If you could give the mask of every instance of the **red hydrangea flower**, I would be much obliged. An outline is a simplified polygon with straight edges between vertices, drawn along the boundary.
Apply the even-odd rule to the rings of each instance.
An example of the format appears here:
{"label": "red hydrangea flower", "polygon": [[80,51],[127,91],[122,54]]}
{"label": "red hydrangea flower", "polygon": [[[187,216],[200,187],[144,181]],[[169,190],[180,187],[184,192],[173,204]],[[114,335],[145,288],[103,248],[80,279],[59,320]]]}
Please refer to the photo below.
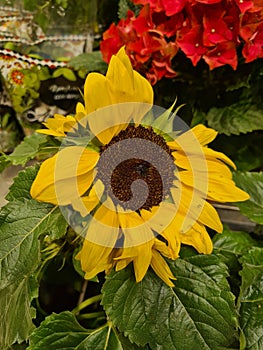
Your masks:
{"label": "red hydrangea flower", "polygon": [[263,22],[262,22],[257,25],[257,26],[253,28],[253,32],[251,26],[244,26],[241,30],[242,36],[247,39],[245,39],[246,42],[243,48],[242,53],[245,58],[246,62],[250,62],[256,59],[257,58],[262,58],[263,56]]}
{"label": "red hydrangea flower", "polygon": [[207,49],[203,44],[203,37],[202,26],[200,25],[195,25],[188,31],[183,35],[180,31],[177,41],[178,45],[185,54],[187,57],[191,59],[193,65],[196,66],[196,65],[203,55],[207,50]]}
{"label": "red hydrangea flower", "polygon": [[245,43],[243,48],[242,53],[245,58],[246,62],[250,62],[258,58],[263,58],[263,5],[261,8],[257,6],[256,8],[252,8],[247,11],[243,16],[241,24],[240,32],[240,36],[241,36]]}
{"label": "red hydrangea flower", "polygon": [[245,12],[253,7],[253,1],[251,0],[235,0],[235,1],[241,12],[241,13],[245,13]]}
{"label": "red hydrangea flower", "polygon": [[209,8],[205,11],[203,18],[203,25],[204,31],[203,35],[204,45],[209,47],[210,46],[214,46],[219,43],[233,39],[233,34],[228,24],[224,18],[225,10],[220,4]]}
{"label": "red hydrangea flower", "polygon": [[146,5],[149,4],[151,9],[156,12],[159,12],[164,11],[167,16],[171,16],[175,14],[180,12],[184,7],[187,2],[187,0],[133,0],[133,3],[136,4]]}
{"label": "red hydrangea flower", "polygon": [[204,58],[205,62],[208,64],[211,70],[218,67],[223,66],[227,64],[231,66],[234,69],[236,69],[238,61],[237,57],[236,46],[230,41],[228,42],[223,42],[219,43],[216,47],[206,52],[203,58]]}
{"label": "red hydrangea flower", "polygon": [[238,64],[237,53],[238,47],[242,45],[242,53],[247,63],[263,56],[263,0],[133,0],[134,4],[143,5],[137,17],[129,10],[126,18],[121,20],[117,25],[112,24],[108,30],[104,33],[101,48],[104,59],[109,62],[111,55],[117,53],[120,47],[125,45],[127,53],[130,57],[135,69],[146,75],[153,85],[163,77],[172,77],[176,74],[172,67],[172,61],[179,49],[187,56],[195,67],[202,58],[208,65],[210,70],[228,64],[235,70]]}
{"label": "red hydrangea flower", "polygon": [[[166,39],[163,32],[159,30],[152,20],[149,6],[145,6],[137,18],[132,11],[129,11],[126,19],[120,20],[117,26],[113,23],[110,27],[103,35],[103,40],[100,47],[104,60],[108,62],[113,54],[117,53],[120,47],[125,45],[127,53],[131,59],[134,68],[139,71],[146,74],[148,72],[151,81],[155,83],[163,77],[172,77],[176,74],[171,67],[171,61],[178,51],[178,47],[175,42],[167,43]],[[116,34],[118,37],[116,40]]]}

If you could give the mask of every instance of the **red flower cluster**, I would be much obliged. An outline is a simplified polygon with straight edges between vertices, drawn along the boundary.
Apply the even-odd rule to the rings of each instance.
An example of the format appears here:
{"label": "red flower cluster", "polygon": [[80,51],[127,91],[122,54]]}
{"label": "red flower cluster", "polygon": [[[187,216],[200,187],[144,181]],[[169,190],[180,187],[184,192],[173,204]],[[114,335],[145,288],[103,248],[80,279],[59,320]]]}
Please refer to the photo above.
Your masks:
{"label": "red flower cluster", "polygon": [[132,11],[128,11],[126,18],[120,20],[117,25],[112,24],[108,30],[104,32],[100,48],[105,61],[109,62],[111,56],[117,52],[124,44],[135,69],[146,75],[153,85],[163,77],[172,77],[177,74],[172,68],[172,60],[177,53],[179,49],[191,60],[194,67],[202,57],[211,69],[228,64],[235,70],[238,63],[237,48],[242,45],[242,53],[246,63],[263,57],[263,0],[133,0],[134,4],[142,5],[139,15],[135,16]]}

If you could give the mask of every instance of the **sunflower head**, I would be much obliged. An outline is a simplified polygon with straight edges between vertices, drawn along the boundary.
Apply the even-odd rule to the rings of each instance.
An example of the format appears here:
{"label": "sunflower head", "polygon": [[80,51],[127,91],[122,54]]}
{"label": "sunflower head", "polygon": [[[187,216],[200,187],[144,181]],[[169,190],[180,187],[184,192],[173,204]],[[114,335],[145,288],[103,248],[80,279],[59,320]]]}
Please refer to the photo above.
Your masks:
{"label": "sunflower head", "polygon": [[[226,156],[207,147],[218,133],[200,124],[191,130],[172,112],[153,105],[153,91],[148,81],[133,70],[123,47],[117,55],[112,57],[106,76],[96,73],[89,73],[84,88],[84,104],[77,104],[75,116],[56,116],[47,121],[44,133],[63,137],[61,149],[57,154],[43,162],[31,189],[32,198],[60,206],[62,212],[66,212],[70,224],[84,237],[83,245],[78,257],[87,279],[94,277],[98,272],[124,269],[128,264],[133,263],[136,281],[141,281],[150,266],[170,287],[174,278],[164,257],[172,259],[178,259],[181,243],[192,245],[201,253],[212,253],[212,242],[206,230],[206,226],[218,232],[222,232],[222,224],[211,202],[230,202],[246,200],[249,196],[235,186],[229,166],[234,167],[233,162]],[[79,142],[83,133],[83,129],[86,133],[85,142]],[[68,215],[73,212],[72,220]]]}

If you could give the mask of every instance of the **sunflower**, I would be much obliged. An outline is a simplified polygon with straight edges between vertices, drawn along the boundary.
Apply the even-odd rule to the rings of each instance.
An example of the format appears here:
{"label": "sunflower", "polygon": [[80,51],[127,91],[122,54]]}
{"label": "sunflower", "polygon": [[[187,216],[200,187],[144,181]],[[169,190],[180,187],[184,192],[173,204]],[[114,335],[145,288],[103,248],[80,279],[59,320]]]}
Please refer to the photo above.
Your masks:
{"label": "sunflower", "polygon": [[[148,81],[132,69],[129,59],[123,48],[111,59],[106,76],[98,73],[89,73],[84,86],[84,105],[78,102],[75,116],[64,116],[56,115],[45,123],[46,129],[41,129],[40,132],[63,138],[62,145],[58,153],[43,162],[31,188],[31,196],[37,200],[58,205],[63,209],[69,207],[82,218],[80,229],[76,227],[76,231],[85,236],[82,248],[77,257],[80,261],[86,279],[91,279],[103,270],[107,273],[113,268],[119,271],[132,262],[137,283],[142,280],[150,266],[165,283],[172,287],[174,277],[164,257],[174,259],[178,258],[181,244],[192,245],[198,252],[208,254],[212,252],[212,243],[206,229],[208,227],[218,232],[222,232],[222,224],[216,211],[212,205],[213,202],[231,202],[247,200],[249,195],[235,186],[229,166],[235,169],[233,162],[224,154],[206,147],[216,137],[217,132],[202,125],[190,129],[179,126],[175,133],[172,129],[172,122],[177,120],[174,114],[153,106],[153,90]],[[83,129],[86,133],[85,144],[76,144],[77,135],[83,135]]]}

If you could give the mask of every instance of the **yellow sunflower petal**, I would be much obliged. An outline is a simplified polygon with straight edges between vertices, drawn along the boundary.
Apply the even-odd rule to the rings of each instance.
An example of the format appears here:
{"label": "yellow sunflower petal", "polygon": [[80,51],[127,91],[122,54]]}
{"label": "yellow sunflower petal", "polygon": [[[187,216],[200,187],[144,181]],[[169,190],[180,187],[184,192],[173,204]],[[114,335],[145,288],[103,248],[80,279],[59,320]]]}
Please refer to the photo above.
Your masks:
{"label": "yellow sunflower petal", "polygon": [[103,195],[104,187],[101,181],[97,181],[92,187],[87,196],[83,196],[79,198],[74,199],[72,202],[73,209],[79,212],[83,217],[88,215],[99,203],[102,196]]}
{"label": "yellow sunflower petal", "polygon": [[92,171],[96,164],[99,157],[98,153],[81,147],[75,146],[77,147],[68,147],[62,150],[52,157],[43,162],[33,183],[30,192],[32,197],[37,200],[47,202],[54,204],[65,205],[72,203],[73,198],[77,198],[86,192],[91,185],[94,175]]}
{"label": "yellow sunflower petal", "polygon": [[136,281],[136,282],[140,282],[144,277],[151,263],[152,259],[152,251],[153,241],[149,242],[148,242],[141,246],[135,248],[133,248],[137,250],[137,255],[134,259],[133,262]]}
{"label": "yellow sunflower petal", "polygon": [[107,271],[111,269],[113,265],[113,261],[114,251],[112,248],[106,247],[101,246],[93,243],[85,239],[81,251],[77,254],[76,259],[80,260],[82,269],[85,273],[85,278],[90,279],[96,276],[98,273],[106,270]]}
{"label": "yellow sunflower petal", "polygon": [[[222,224],[217,212],[211,204],[210,204],[203,198],[202,193],[197,191],[193,188],[189,186],[184,186],[182,195],[181,196],[178,210],[176,218],[177,218],[177,229],[178,229],[184,232],[192,226],[197,221],[217,231],[218,232],[222,232]],[[177,200],[176,196],[176,192],[173,188],[172,194],[175,201]],[[179,222],[184,221],[184,226],[179,227]]]}
{"label": "yellow sunflower petal", "polygon": [[88,114],[106,106],[127,102],[140,102],[152,104],[153,102],[153,90],[149,82],[143,77],[132,69],[132,67],[128,57],[125,52],[123,47],[117,54],[112,56],[108,69],[106,77],[98,73],[90,73],[87,78],[84,87],[84,91],[85,109]]}
{"label": "yellow sunflower petal", "polygon": [[210,178],[209,179],[209,188],[207,196],[208,199],[213,201],[222,202],[234,202],[245,201],[249,199],[249,195],[244,191],[239,188],[235,185],[234,181],[230,180],[227,181],[225,178],[217,177],[212,177]]}
{"label": "yellow sunflower petal", "polygon": [[179,232],[178,223],[175,219],[176,211],[176,206],[171,203],[166,203],[164,202],[160,205],[162,206],[162,210],[158,207],[154,207],[149,211],[145,210],[141,210],[140,214],[142,218],[149,226],[153,231],[159,234],[165,238],[168,243],[170,258],[175,259],[177,258],[179,253],[180,247]]}
{"label": "yellow sunflower petal", "polygon": [[[123,117],[121,118],[122,113],[116,112],[115,114],[116,106],[115,106],[110,109],[104,110],[99,111],[98,113],[94,113],[88,116],[88,121],[90,128],[95,136],[99,139],[100,142],[104,145],[108,144],[112,139],[115,136],[122,130],[124,130],[128,125],[128,119],[125,123],[125,117],[130,115],[125,113],[126,106],[123,107]],[[101,114],[101,113],[103,113],[103,118]],[[114,126],[109,126],[112,125]]]}
{"label": "yellow sunflower petal", "polygon": [[182,244],[185,244],[193,246],[199,253],[207,254],[211,254],[213,249],[213,245],[211,239],[206,230],[204,226],[196,224],[190,229],[190,230],[180,235]]}
{"label": "yellow sunflower petal", "polygon": [[118,218],[120,226],[124,235],[124,248],[138,246],[152,240],[154,238],[154,234],[152,230],[142,216],[135,212],[126,212],[119,207],[117,208],[118,214]]}
{"label": "yellow sunflower petal", "polygon": [[79,146],[71,146],[63,149],[58,153],[56,155],[57,160],[56,169],[56,179],[59,180],[66,178],[74,177],[80,175],[87,173],[95,168],[99,158],[99,153],[93,150],[89,149]]}
{"label": "yellow sunflower petal", "polygon": [[168,286],[173,287],[174,287],[174,285],[171,280],[172,279],[176,279],[173,275],[168,265],[162,256],[155,250],[153,250],[152,253],[151,267],[152,267],[154,271]]}
{"label": "yellow sunflower petal", "polygon": [[191,133],[192,131],[202,146],[206,145],[213,141],[216,137],[218,133],[218,132],[211,128],[208,128],[201,124],[197,125],[191,129]]}
{"label": "yellow sunflower petal", "polygon": [[36,131],[39,133],[46,134],[54,136],[65,136],[65,132],[69,131],[73,128],[76,123],[76,119],[72,116],[65,116],[57,114],[55,114],[54,117],[49,118],[47,121],[42,124],[48,128],[46,129],[40,129]]}
{"label": "yellow sunflower petal", "polygon": [[[89,188],[93,180],[94,176],[92,172],[88,172],[90,173],[81,175],[76,178],[67,178],[61,181],[57,181],[50,176],[46,176],[46,181],[45,183],[37,176],[31,188],[30,195],[35,199],[39,201],[50,203],[56,205],[66,205],[71,204]],[[46,169],[41,168],[44,170],[40,174],[41,177],[44,174]]]}
{"label": "yellow sunflower petal", "polygon": [[108,71],[106,77],[110,82],[112,86],[112,90],[115,91],[113,103],[132,102],[139,102],[151,104],[153,103],[153,90],[151,85],[148,80],[132,69],[131,62],[126,54],[123,46],[119,51],[116,56],[113,55],[109,65]]}
{"label": "yellow sunflower petal", "polygon": [[132,258],[125,258],[127,259],[118,260],[116,263],[116,271],[119,271],[127,267],[129,263],[130,264],[132,262]]}
{"label": "yellow sunflower petal", "polygon": [[[107,144],[115,135],[125,128],[128,122],[133,118],[137,121],[141,119],[151,106],[153,102],[153,90],[149,82],[143,77],[132,69],[130,61],[123,48],[117,54],[112,56],[107,72],[106,77],[98,73],[90,73],[87,78],[84,87],[84,91],[85,109],[88,117],[90,128],[93,132],[103,144]],[[91,113],[103,109],[100,113]],[[80,105],[77,109],[83,111]]]}
{"label": "yellow sunflower petal", "polygon": [[117,94],[112,94],[112,104],[118,103],[127,102],[135,102],[137,101],[132,99],[133,95],[135,98],[134,83],[134,79],[132,67],[127,55],[123,54],[123,49],[117,55],[113,55],[110,62],[106,76],[107,81],[108,80],[111,87],[111,91],[117,92]]}
{"label": "yellow sunflower petal", "polygon": [[85,110],[87,114],[91,113],[99,109],[107,106],[113,104],[111,90],[110,83],[106,77],[99,73],[93,72],[88,74],[84,86],[84,92]]}
{"label": "yellow sunflower petal", "polygon": [[[199,125],[194,128],[182,134],[172,141],[167,143],[171,150],[180,151],[187,155],[188,158],[199,156],[202,157],[204,156],[207,159],[213,160],[218,159],[229,165],[236,170],[236,167],[232,160],[224,154],[220,152],[215,151],[205,146],[207,143],[212,141],[215,137],[216,133],[213,129],[209,129],[200,125]],[[176,152],[174,152],[174,157],[176,160]]]}
{"label": "yellow sunflower petal", "polygon": [[84,105],[82,103],[78,102],[76,106],[76,112],[77,114],[80,113],[84,114],[85,116],[86,112]]}
{"label": "yellow sunflower petal", "polygon": [[108,197],[105,202],[99,207],[93,215],[92,219],[87,228],[86,239],[94,243],[107,247],[115,247],[117,241],[119,237],[120,232],[118,215],[111,200]]}
{"label": "yellow sunflower petal", "polygon": [[195,145],[198,143],[200,146],[204,146],[213,141],[216,137],[218,133],[214,130],[210,128],[208,128],[201,124],[200,124],[188,130],[180,135],[174,140],[168,143],[168,146],[172,149],[177,150],[181,150],[183,149],[189,151],[193,150],[193,152],[196,151]]}
{"label": "yellow sunflower petal", "polygon": [[153,230],[158,233],[161,233],[165,227],[167,227],[172,221],[175,215],[176,210],[176,206],[172,203],[165,202],[161,202],[159,206],[155,206],[151,208],[151,211],[147,210],[140,210],[140,215],[145,222],[147,222],[148,226]]}
{"label": "yellow sunflower petal", "polygon": [[180,236],[179,232],[179,228],[180,228],[176,219],[174,219],[173,222],[160,233],[163,237],[167,240],[169,248],[169,252],[170,256],[166,255],[167,256],[174,260],[178,258],[179,257],[179,253],[181,246]]}
{"label": "yellow sunflower petal", "polygon": [[219,216],[216,210],[211,204],[206,201],[205,200],[203,209],[199,217],[198,216],[198,221],[203,224],[207,226],[216,231],[221,233],[223,229],[223,226]]}
{"label": "yellow sunflower petal", "polygon": [[174,161],[175,165],[183,169],[191,170],[196,173],[197,173],[197,175],[202,176],[202,174],[198,174],[198,171],[199,172],[203,172],[205,171],[209,173],[218,173],[225,176],[225,177],[232,178],[232,173],[228,166],[224,163],[216,158],[212,159],[206,159],[204,155],[205,154],[200,155],[196,154],[192,155],[187,155],[182,151],[175,151],[174,153],[173,151]]}
{"label": "yellow sunflower petal", "polygon": [[[176,187],[171,189],[171,194],[175,202],[178,206],[177,213],[176,211],[175,221],[177,225],[177,230],[181,232],[185,232],[189,230],[195,223],[198,219],[203,209],[205,203],[205,199],[206,192],[199,191],[194,188],[190,186],[185,185],[182,180],[183,184],[181,194]],[[204,186],[201,186],[202,191],[204,188]]]}
{"label": "yellow sunflower petal", "polygon": [[236,167],[232,160],[224,154],[225,153],[215,151],[207,147],[203,147],[203,151],[206,158],[209,159],[218,159],[222,161],[230,166],[234,169],[236,169]]}
{"label": "yellow sunflower petal", "polygon": [[37,129],[36,131],[41,134],[49,135],[57,137],[64,137],[65,135],[66,134],[62,131],[58,131],[49,129]]}
{"label": "yellow sunflower petal", "polygon": [[[233,180],[220,174],[212,173],[208,173],[208,189],[207,193],[203,192],[205,184],[201,184],[200,186],[196,186],[196,189],[202,193],[207,196],[207,199],[219,202],[234,202],[248,200],[249,196],[247,193],[237,187],[236,186]],[[181,171],[180,174],[180,180],[186,185],[190,187],[194,186],[193,173],[190,171]]]}
{"label": "yellow sunflower petal", "polygon": [[[139,246],[131,247],[122,249],[121,254],[117,257],[115,258],[118,268],[121,269],[121,267],[125,266],[132,261],[133,261],[135,276],[137,282],[141,281],[145,275],[150,265],[152,257],[152,248],[154,244],[155,239],[152,239],[152,240]],[[118,263],[123,260],[126,262],[122,263]]]}
{"label": "yellow sunflower petal", "polygon": [[173,252],[172,254],[170,247],[167,244],[162,241],[161,241],[157,238],[156,237],[154,244],[154,249],[158,250],[163,256],[170,258],[174,260],[177,258],[178,258],[178,255],[175,259],[173,256]]}

